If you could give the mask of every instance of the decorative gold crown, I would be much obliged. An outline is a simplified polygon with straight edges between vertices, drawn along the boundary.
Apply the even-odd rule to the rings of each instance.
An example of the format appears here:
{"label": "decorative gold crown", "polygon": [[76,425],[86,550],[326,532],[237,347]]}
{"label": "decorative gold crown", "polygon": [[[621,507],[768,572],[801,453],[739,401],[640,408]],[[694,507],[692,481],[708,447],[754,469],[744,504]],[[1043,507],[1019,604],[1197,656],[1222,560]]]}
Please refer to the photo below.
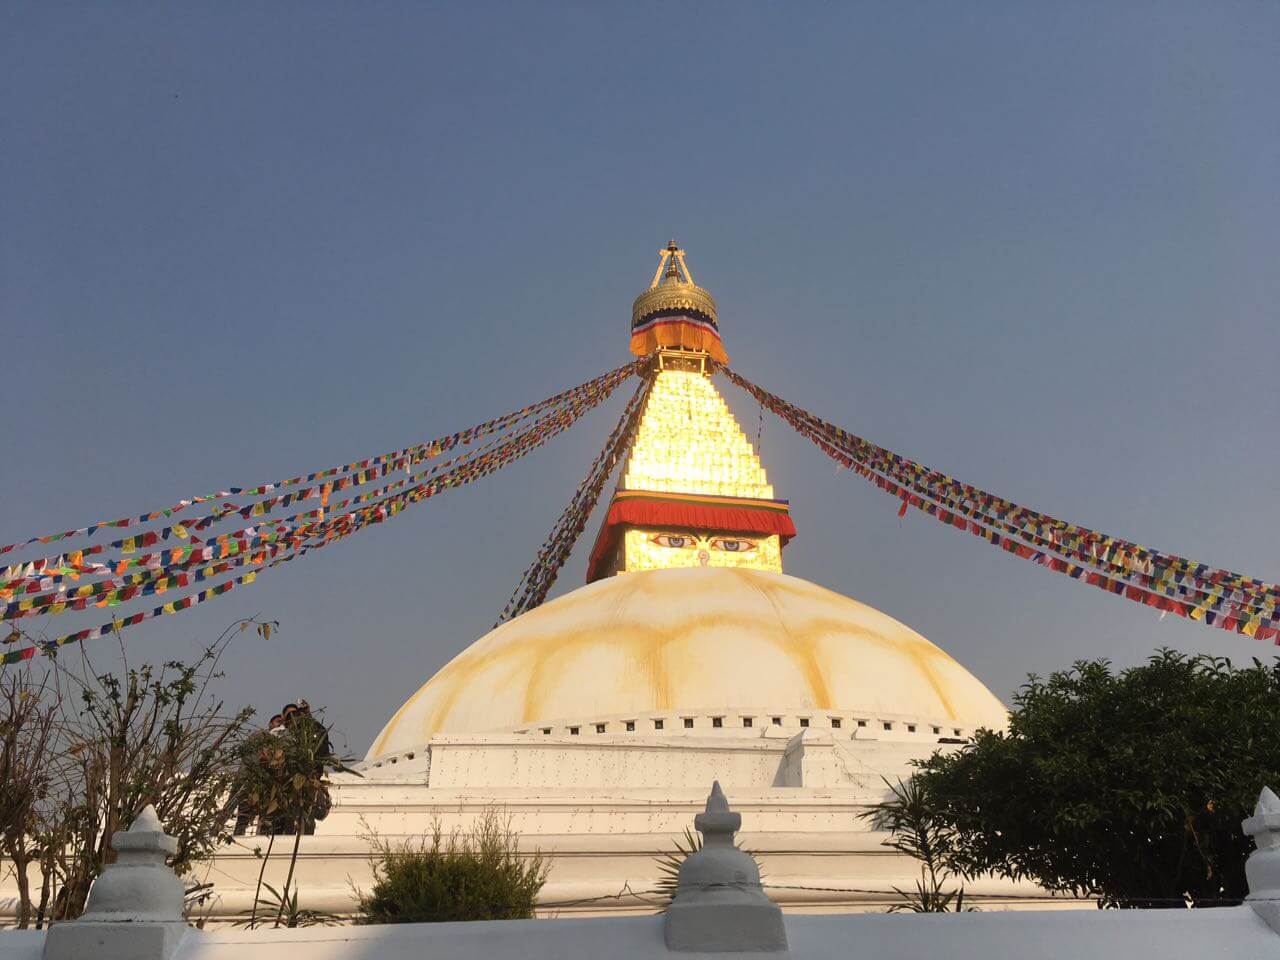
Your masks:
{"label": "decorative gold crown", "polygon": [[672,239],[665,249],[659,251],[660,261],[650,287],[636,298],[633,305],[632,325],[636,324],[659,312],[669,310],[683,310],[703,315],[716,324],[717,314],[715,301],[707,291],[694,283],[685,261],[685,253]]}

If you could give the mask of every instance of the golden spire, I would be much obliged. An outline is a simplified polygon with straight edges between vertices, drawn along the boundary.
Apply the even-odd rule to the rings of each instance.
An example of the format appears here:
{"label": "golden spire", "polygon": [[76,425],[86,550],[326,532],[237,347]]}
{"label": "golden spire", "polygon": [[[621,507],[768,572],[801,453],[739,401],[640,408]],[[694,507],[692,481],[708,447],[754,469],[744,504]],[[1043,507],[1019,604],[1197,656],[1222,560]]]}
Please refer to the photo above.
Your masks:
{"label": "golden spire", "polygon": [[796,533],[786,500],[777,500],[757,453],[710,379],[708,358],[727,364],[715,322],[715,304],[709,294],[694,283],[683,253],[673,239],[662,252],[651,285],[634,303],[631,348],[638,356],[656,356],[651,386],[619,487],[615,491],[588,563],[587,582],[609,575],[684,567],[737,567],[782,572],[781,548]]}
{"label": "golden spire", "polygon": [[724,363],[728,359],[719,338],[716,304],[711,295],[694,282],[685,258],[685,251],[673,240],[659,252],[660,260],[649,288],[637,297],[633,304],[631,350],[638,355],[647,355],[662,347],[669,347],[701,351]]}
{"label": "golden spire", "polygon": [[676,309],[687,309],[704,316],[714,325],[717,320],[716,302],[707,291],[694,283],[686,261],[686,255],[673,238],[665,248],[658,251],[660,260],[649,288],[637,297],[633,305],[633,326],[661,311]]}
{"label": "golden spire", "polygon": [[664,277],[664,283],[674,280],[678,282],[682,279],[678,266],[683,265],[683,251],[679,250],[673,238],[665,251],[659,251],[661,257],[665,257],[667,267]]}

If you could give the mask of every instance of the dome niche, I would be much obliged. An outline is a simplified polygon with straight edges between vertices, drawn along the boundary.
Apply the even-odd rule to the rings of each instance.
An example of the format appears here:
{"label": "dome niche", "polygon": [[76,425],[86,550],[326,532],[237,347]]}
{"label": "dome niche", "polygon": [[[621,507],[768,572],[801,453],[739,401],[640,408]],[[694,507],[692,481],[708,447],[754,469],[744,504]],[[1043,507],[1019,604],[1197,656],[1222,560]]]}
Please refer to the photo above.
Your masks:
{"label": "dome niche", "polygon": [[[850,728],[865,717],[880,736],[893,720],[896,738],[918,723],[971,732],[978,727],[1004,728],[1007,710],[979,680],[935,644],[882,612],[804,580],[760,569],[692,568],[625,574],[584,586],[498,627],[460,653],[425,684],[390,719],[367,753],[368,761],[422,745],[434,735],[551,730],[558,734],[608,720],[667,717],[663,730],[673,736],[683,732],[681,718],[724,715],[740,736],[743,716],[764,728],[773,716],[844,716]],[[610,732],[626,729],[621,723],[609,723]],[[654,735],[651,718],[642,731]]]}

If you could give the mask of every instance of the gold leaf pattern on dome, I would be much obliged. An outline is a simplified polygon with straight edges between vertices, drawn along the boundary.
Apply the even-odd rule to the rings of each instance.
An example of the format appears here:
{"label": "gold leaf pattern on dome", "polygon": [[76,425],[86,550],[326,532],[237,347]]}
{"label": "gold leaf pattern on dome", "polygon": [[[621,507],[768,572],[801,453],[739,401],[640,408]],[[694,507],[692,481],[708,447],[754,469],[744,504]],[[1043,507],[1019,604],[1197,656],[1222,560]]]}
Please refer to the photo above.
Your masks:
{"label": "gold leaf pattern on dome", "polygon": [[782,574],[746,569],[683,569],[607,578],[562,596],[498,627],[454,658],[396,712],[368,752],[370,760],[423,744],[435,734],[466,734],[552,726],[561,734],[568,723],[593,723],[610,716],[665,715],[671,728],[677,715],[737,712],[761,717],[782,713],[896,719],[895,736],[907,737],[904,723],[939,724],[971,731],[978,726],[1003,729],[1006,710],[984,685],[945,652],[889,616],[817,585]]}

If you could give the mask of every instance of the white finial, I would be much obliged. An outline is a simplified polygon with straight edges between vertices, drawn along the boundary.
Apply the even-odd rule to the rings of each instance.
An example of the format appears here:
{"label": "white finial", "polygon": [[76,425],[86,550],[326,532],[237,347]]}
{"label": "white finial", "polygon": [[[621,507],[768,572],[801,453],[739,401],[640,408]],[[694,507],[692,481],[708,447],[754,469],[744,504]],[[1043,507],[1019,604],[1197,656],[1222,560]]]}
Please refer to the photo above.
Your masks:
{"label": "white finial", "polygon": [[1275,813],[1280,812],[1280,798],[1272,791],[1270,787],[1264,785],[1260,793],[1255,809],[1255,815],[1260,816],[1267,813]]}
{"label": "white finial", "polygon": [[165,861],[177,851],[177,840],[166,834],[153,805],[148,805],[137,816],[129,828],[113,835],[112,844],[117,854],[117,862],[106,867],[91,889],[83,919],[88,920],[117,921],[179,921],[183,918],[184,886]]}
{"label": "white finial", "polygon": [[111,842],[123,861],[130,863],[164,866],[166,857],[175,854],[177,850],[177,841],[166,833],[153,805],[148,804],[135,818],[128,830],[115,832]]}
{"label": "white finial", "polygon": [[665,919],[664,936],[668,949],[678,952],[753,953],[787,954],[787,939],[781,911],[765,894],[760,882],[759,869],[751,855],[734,846],[734,836],[741,825],[741,815],[732,811],[718,780],[708,795],[704,811],[695,817],[695,826],[703,835],[704,845],[684,859],[678,874],[677,889]]}
{"label": "white finial", "polygon": [[1255,806],[1253,815],[1242,822],[1242,830],[1247,835],[1253,837],[1259,851],[1280,846],[1280,799],[1268,786],[1263,786]]}
{"label": "white finial", "polygon": [[734,835],[741,826],[741,815],[732,811],[718,781],[715,781],[706,802],[704,812],[695,816],[695,828],[703,834],[704,844],[708,847],[734,847]]}
{"label": "white finial", "polygon": [[718,780],[716,780],[708,797],[705,808],[705,812],[710,813],[725,813],[729,812],[729,805]]}
{"label": "white finial", "polygon": [[1247,859],[1245,867],[1249,891],[1248,901],[1253,909],[1276,933],[1280,933],[1280,798],[1268,786],[1263,786],[1256,804],[1254,814],[1242,822],[1242,831],[1255,840],[1256,849]]}
{"label": "white finial", "polygon": [[163,832],[163,828],[153,804],[148,804],[135,819],[127,832]]}
{"label": "white finial", "polygon": [[196,935],[186,923],[184,912],[184,885],[165,861],[177,851],[177,841],[166,833],[154,807],[149,804],[137,815],[129,829],[115,832],[111,838],[118,860],[106,866],[90,889],[85,912],[77,920],[54,925],[47,937],[41,960],[80,960],[84,957],[172,959],[187,936]]}

